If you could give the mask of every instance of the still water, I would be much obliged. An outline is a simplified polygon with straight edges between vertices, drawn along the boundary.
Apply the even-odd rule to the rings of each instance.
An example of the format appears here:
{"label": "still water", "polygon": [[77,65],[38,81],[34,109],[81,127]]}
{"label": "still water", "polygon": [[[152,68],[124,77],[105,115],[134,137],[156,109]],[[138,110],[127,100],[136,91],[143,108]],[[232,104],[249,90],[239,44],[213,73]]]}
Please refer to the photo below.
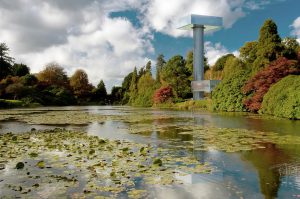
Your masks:
{"label": "still water", "polygon": [[[131,134],[128,129],[130,124],[122,120],[108,120],[104,122],[93,122],[88,124],[78,125],[52,125],[30,124],[24,122],[13,120],[0,121],[0,133],[5,133],[9,132],[20,133],[29,131],[33,128],[40,130],[46,129],[61,128],[88,132],[91,135],[96,135],[102,138],[129,140],[134,142],[152,145],[175,150],[183,155],[196,157],[199,162],[209,162],[214,168],[213,174],[191,174],[183,177],[177,176],[185,183],[182,185],[154,189],[152,196],[159,198],[300,198],[300,145],[279,145],[268,143],[264,144],[266,148],[233,153],[228,153],[212,149],[207,151],[202,151],[194,150],[201,141],[192,135],[184,134],[180,134],[184,129],[175,126],[194,125],[213,126],[223,128],[236,128],[267,132],[275,132],[281,135],[289,135],[300,136],[300,121],[293,121],[282,119],[265,118],[247,114],[222,114],[203,112],[177,111],[123,107],[112,107],[88,106],[86,107],[50,107],[31,109],[45,112],[58,111],[75,111],[85,112],[88,114],[94,114],[114,116],[122,115],[122,116],[138,114],[153,116],[144,122],[153,126],[152,130],[147,131],[140,134]],[[159,124],[164,124],[172,126],[162,133],[155,128]],[[173,115],[168,119],[159,117],[162,115]]]}

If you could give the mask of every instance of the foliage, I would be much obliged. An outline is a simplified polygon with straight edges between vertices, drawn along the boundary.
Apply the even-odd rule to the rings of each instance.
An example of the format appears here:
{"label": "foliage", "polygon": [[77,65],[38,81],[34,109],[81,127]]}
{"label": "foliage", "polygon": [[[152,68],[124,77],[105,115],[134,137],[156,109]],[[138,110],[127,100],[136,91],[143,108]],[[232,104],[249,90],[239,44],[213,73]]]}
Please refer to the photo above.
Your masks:
{"label": "foliage", "polygon": [[11,71],[11,64],[13,63],[14,59],[15,58],[10,57],[8,54],[9,49],[5,43],[0,43],[0,80],[10,75]]}
{"label": "foliage", "polygon": [[37,77],[31,74],[27,74],[27,75],[21,77],[21,81],[23,85],[24,84],[26,86],[33,86],[37,84],[38,83],[38,79],[36,78]]}
{"label": "foliage", "polygon": [[11,73],[13,76],[17,76],[21,77],[26,75],[30,73],[30,70],[28,66],[21,63],[22,64],[15,64],[12,66]]}
{"label": "foliage", "polygon": [[173,96],[174,98],[173,90],[171,86],[164,86],[160,88],[155,91],[153,98],[153,100],[155,104],[159,104],[168,102],[172,102]]}
{"label": "foliage", "polygon": [[38,80],[46,83],[49,85],[65,86],[69,85],[68,79],[66,74],[64,70],[61,66],[56,63],[53,62],[46,65],[45,69],[38,73],[37,76]]}
{"label": "foliage", "polygon": [[137,90],[138,76],[136,67],[135,67],[133,72],[132,75],[131,81],[129,89],[129,104],[132,104],[135,100],[135,99],[137,96]]}
{"label": "foliage", "polygon": [[0,99],[0,108],[14,108],[23,106],[23,102],[19,100],[8,100]]}
{"label": "foliage", "polygon": [[102,79],[97,86],[93,91],[93,100],[100,103],[101,104],[105,104],[105,100],[107,99],[107,93],[104,81]]}
{"label": "foliage", "polygon": [[185,66],[185,61],[182,56],[178,55],[173,57],[172,57],[165,65],[162,71],[161,76],[163,83],[170,85],[173,89],[176,97],[180,99],[185,99],[191,96],[191,92],[189,76],[190,74],[188,70]]}
{"label": "foliage", "polygon": [[219,71],[223,70],[226,63],[229,58],[233,58],[236,57],[232,54],[229,54],[225,55],[221,57],[218,59],[213,67],[214,72],[215,71]]}
{"label": "foliage", "polygon": [[89,84],[88,76],[86,72],[80,69],[79,69],[75,71],[75,72],[70,78],[70,85],[73,90],[74,94],[77,98],[79,98],[83,99],[83,98],[87,99],[91,94],[91,92],[93,88],[91,84]]}
{"label": "foliage", "polygon": [[138,88],[137,96],[134,100],[132,104],[133,105],[137,106],[141,106],[148,107],[153,105],[153,94],[155,90],[156,86],[155,81],[152,77],[151,73],[150,72],[146,72],[138,81],[137,90]]}
{"label": "foliage", "polygon": [[258,42],[257,41],[254,41],[250,42],[246,42],[244,46],[240,48],[240,58],[246,63],[252,63],[256,60],[257,56],[256,55]]}
{"label": "foliage", "polygon": [[300,74],[299,63],[297,63],[297,61],[288,60],[287,58],[282,57],[275,61],[270,64],[270,66],[257,73],[256,75],[249,80],[247,82],[243,88],[243,93],[248,96],[245,100],[244,104],[247,108],[249,111],[256,112],[261,108],[261,104],[263,100],[264,95],[267,93],[272,84],[273,84],[279,81],[284,77],[291,74]]}
{"label": "foliage", "polygon": [[225,76],[221,83],[215,88],[212,94],[212,98],[213,102],[212,105],[213,110],[222,111],[245,111],[242,101],[244,97],[243,93],[241,92],[241,88],[243,87],[245,82],[247,81],[249,76],[249,72],[242,63],[241,61],[236,58],[233,58],[232,61],[226,63],[224,70],[231,71],[225,74]]}
{"label": "foliage", "polygon": [[297,38],[292,38],[288,37],[282,40],[284,41],[282,41],[284,48],[283,52],[283,56],[289,59],[297,59],[297,54],[300,50],[300,46],[296,39]]}
{"label": "foliage", "polygon": [[274,115],[279,117],[283,117],[293,119],[300,119],[300,76],[293,75],[289,75],[273,85],[271,87],[265,96],[264,96],[262,104],[261,113],[264,113]]}
{"label": "foliage", "polygon": [[259,37],[257,45],[256,57],[257,57],[253,63],[253,71],[258,71],[263,68],[267,66],[269,63],[275,60],[280,57],[282,52],[283,48],[280,37],[277,30],[277,26],[273,20],[269,19],[264,22],[264,23],[260,31]]}
{"label": "foliage", "polygon": [[112,104],[115,105],[120,104],[122,103],[123,95],[123,89],[122,87],[118,87],[114,86],[111,91],[110,98]]}
{"label": "foliage", "polygon": [[160,74],[166,62],[164,59],[164,55],[162,54],[161,54],[157,57],[156,62],[156,80],[159,84],[160,82]]}

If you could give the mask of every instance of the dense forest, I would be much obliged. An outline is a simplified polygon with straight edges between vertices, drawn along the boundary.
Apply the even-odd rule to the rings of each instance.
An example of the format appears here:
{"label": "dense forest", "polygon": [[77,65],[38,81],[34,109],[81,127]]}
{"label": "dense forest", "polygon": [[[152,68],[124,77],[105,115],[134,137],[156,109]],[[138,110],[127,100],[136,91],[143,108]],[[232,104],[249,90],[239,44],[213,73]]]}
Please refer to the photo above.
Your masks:
{"label": "dense forest", "polygon": [[[156,74],[152,74],[152,64],[150,60],[144,67],[136,68],[125,77],[121,86],[113,87],[108,95],[104,83],[101,79],[96,87],[91,84],[85,71],[80,69],[75,72],[71,77],[67,76],[63,68],[55,62],[47,64],[41,72],[31,75],[29,67],[21,63],[14,63],[14,59],[9,54],[9,49],[5,43],[1,43],[0,48],[0,107],[9,107],[11,103],[17,102],[24,106],[38,104],[47,106],[52,105],[78,105],[92,104],[105,105],[109,104],[118,105],[147,106],[146,107],[175,104],[192,99],[192,94],[190,86],[193,74],[193,51],[188,52],[185,58],[180,55],[173,56],[169,60],[165,60],[162,54],[157,57],[155,69]],[[210,99],[204,102],[209,103],[212,110],[217,111],[244,111],[257,112],[295,119],[300,119],[300,89],[299,85],[300,63],[300,46],[295,38],[281,38],[278,33],[276,24],[270,18],[261,26],[258,40],[245,43],[240,49],[238,58],[232,54],[223,55],[212,67],[208,65],[205,57],[205,78],[222,80],[213,93],[205,95]]]}

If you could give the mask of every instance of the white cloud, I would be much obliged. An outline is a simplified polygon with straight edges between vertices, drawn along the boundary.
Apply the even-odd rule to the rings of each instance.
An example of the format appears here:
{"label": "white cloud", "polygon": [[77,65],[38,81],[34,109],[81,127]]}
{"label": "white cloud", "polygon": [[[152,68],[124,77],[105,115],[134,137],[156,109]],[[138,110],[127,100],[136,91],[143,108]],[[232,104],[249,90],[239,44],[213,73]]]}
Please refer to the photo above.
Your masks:
{"label": "white cloud", "polygon": [[225,47],[220,43],[212,44],[214,43],[207,41],[209,42],[205,42],[205,54],[208,59],[208,64],[211,66],[213,66],[219,58],[223,56],[224,55],[231,53],[235,55],[235,56],[239,56],[238,51],[231,52]]}
{"label": "white cloud", "polygon": [[300,44],[300,17],[296,18],[291,26],[293,28],[292,33],[292,35],[297,37],[297,40]]}

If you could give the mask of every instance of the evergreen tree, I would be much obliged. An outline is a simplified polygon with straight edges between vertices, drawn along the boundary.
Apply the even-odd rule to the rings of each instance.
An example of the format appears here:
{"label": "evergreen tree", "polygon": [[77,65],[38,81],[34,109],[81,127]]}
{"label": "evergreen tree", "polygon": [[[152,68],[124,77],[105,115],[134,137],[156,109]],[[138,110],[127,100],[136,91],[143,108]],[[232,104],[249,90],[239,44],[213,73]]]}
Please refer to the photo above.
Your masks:
{"label": "evergreen tree", "polygon": [[9,49],[5,43],[0,43],[0,80],[4,78],[10,74],[11,72],[11,64],[13,63],[14,59],[8,55],[8,53]]}
{"label": "evergreen tree", "polygon": [[161,54],[157,57],[156,64],[156,81],[159,82],[160,82],[160,74],[166,62],[164,59],[164,55],[162,54]]}
{"label": "evergreen tree", "polygon": [[102,80],[101,80],[94,91],[94,98],[93,100],[102,103],[100,104],[105,104],[105,102],[107,98],[107,92],[104,81]]}
{"label": "evergreen tree", "polygon": [[280,37],[277,30],[277,26],[273,20],[269,19],[264,22],[264,24],[260,30],[260,33],[257,45],[256,57],[257,57],[253,64],[253,71],[256,72],[265,67],[271,62],[275,60],[279,57],[281,56],[283,48]]}
{"label": "evergreen tree", "polygon": [[137,88],[138,76],[136,67],[135,67],[133,72],[131,81],[129,91],[130,91],[129,96],[129,104],[132,104],[132,101],[133,103],[137,95]]}
{"label": "evergreen tree", "polygon": [[11,72],[13,76],[17,76],[21,77],[26,75],[30,73],[30,71],[29,67],[21,63],[22,64],[14,64],[12,68],[12,72]]}
{"label": "evergreen tree", "polygon": [[151,61],[148,61],[146,65],[146,71],[144,72],[152,74],[151,69]]}

